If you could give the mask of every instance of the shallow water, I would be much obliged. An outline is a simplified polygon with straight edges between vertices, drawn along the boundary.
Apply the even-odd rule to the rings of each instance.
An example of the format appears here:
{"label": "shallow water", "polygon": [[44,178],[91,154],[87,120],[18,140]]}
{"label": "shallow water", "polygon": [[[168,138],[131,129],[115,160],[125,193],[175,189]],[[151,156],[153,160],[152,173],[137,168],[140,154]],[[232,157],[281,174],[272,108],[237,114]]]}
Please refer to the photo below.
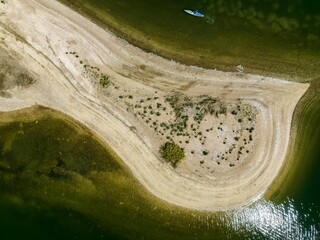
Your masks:
{"label": "shallow water", "polygon": [[[48,109],[36,108],[10,114],[1,114],[0,133],[1,154],[0,159],[0,231],[6,239],[141,239],[315,239],[319,236],[320,226],[319,190],[313,186],[314,182],[319,182],[319,155],[309,159],[303,159],[306,163],[305,172],[300,180],[307,178],[304,184],[291,188],[297,190],[298,194],[291,194],[288,190],[286,199],[276,202],[262,199],[244,208],[224,213],[195,212],[169,205],[153,197],[138,183],[119,159],[85,128],[63,115]],[[300,190],[314,187],[310,194]],[[320,118],[318,113],[318,124]]]}
{"label": "shallow water", "polygon": [[[261,73],[285,77],[302,81],[318,77],[320,72],[320,2],[316,0],[302,1],[298,0],[270,1],[242,0],[243,1],[205,0],[196,1],[186,0],[179,1],[165,0],[94,0],[90,1],[84,0],[73,1],[67,0],[61,0],[103,26],[107,26],[132,43],[152,52],[192,65],[197,65],[231,71],[236,71],[236,64],[242,64],[247,72]],[[204,14],[206,18],[197,18],[184,13],[182,9],[197,9]]]}
{"label": "shallow water", "polygon": [[[276,183],[268,197],[236,211],[215,214],[191,211],[171,206],[151,196],[132,176],[119,158],[85,128],[65,116],[47,109],[24,110],[20,113],[0,115],[0,227],[1,239],[273,239],[320,239],[320,193],[317,185],[320,181],[320,148],[320,84],[314,84],[298,107],[295,117],[296,138],[291,143],[287,159],[291,166],[282,174],[280,183]],[[319,1],[242,1],[222,1],[116,0],[70,1],[64,0],[93,18],[101,24],[112,26],[115,32],[144,48],[187,63],[220,68],[226,70],[235,70],[235,64],[244,64],[245,71],[289,76],[292,80],[308,81],[320,75],[319,10]],[[207,15],[206,19],[197,19],[182,13],[183,8],[196,8]]]}

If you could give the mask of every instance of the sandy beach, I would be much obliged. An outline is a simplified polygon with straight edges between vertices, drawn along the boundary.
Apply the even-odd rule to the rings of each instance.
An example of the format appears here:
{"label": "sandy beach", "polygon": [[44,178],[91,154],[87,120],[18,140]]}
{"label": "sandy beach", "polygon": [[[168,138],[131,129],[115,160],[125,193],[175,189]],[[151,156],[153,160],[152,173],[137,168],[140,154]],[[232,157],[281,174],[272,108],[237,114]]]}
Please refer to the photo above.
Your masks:
{"label": "sandy beach", "polygon": [[[172,204],[197,210],[216,211],[233,209],[249,203],[262,196],[276,177],[281,167],[285,166],[285,158],[289,142],[292,117],[296,104],[307,89],[309,85],[255,75],[224,72],[183,65],[143,51],[95,25],[85,18],[56,1],[34,0],[27,1],[18,0],[0,5],[0,27],[1,55],[9,55],[36,80],[26,86],[10,84],[2,90],[0,97],[0,111],[10,111],[37,105],[43,105],[66,113],[88,127],[113,148],[143,186],[156,196]],[[186,149],[186,158],[176,169],[162,159],[159,154],[159,147],[169,139],[178,142]],[[174,97],[179,98],[175,102],[190,118],[185,131],[180,134],[165,131],[166,123],[176,124],[177,117],[174,113],[175,106],[169,101]],[[220,110],[215,114],[200,115],[201,110],[210,106]],[[99,82],[100,76],[108,76],[111,84],[104,89]],[[201,117],[201,121],[194,117]]]}

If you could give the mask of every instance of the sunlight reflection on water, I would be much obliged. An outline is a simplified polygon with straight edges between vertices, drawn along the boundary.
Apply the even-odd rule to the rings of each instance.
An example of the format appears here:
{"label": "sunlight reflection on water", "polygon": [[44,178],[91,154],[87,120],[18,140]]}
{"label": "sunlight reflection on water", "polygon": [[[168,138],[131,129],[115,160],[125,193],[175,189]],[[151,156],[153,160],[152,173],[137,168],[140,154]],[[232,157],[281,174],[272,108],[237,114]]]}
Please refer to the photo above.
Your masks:
{"label": "sunlight reflection on water", "polygon": [[296,240],[305,239],[319,239],[319,233],[320,225],[319,221],[320,217],[319,212],[319,208],[311,204],[305,204],[301,203],[299,204],[293,200],[287,199],[285,202],[277,205],[270,201],[260,200],[248,207],[243,208],[227,213],[223,222],[227,223],[234,231],[241,233],[248,233],[248,239],[298,239]]}

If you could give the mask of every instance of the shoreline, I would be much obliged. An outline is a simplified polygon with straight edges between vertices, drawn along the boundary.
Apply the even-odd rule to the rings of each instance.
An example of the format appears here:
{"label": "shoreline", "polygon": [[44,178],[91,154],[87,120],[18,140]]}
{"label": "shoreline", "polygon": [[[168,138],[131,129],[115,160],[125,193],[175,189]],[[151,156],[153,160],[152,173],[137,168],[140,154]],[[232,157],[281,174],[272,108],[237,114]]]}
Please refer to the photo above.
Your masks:
{"label": "shoreline", "polygon": [[[259,56],[255,55],[247,55],[243,52],[244,57],[230,55],[222,56],[218,56],[217,59],[210,58],[205,52],[201,52],[201,58],[196,52],[192,51],[187,52],[186,50],[182,53],[177,50],[177,46],[173,45],[169,47],[165,44],[163,44],[163,39],[155,40],[145,40],[146,34],[136,30],[129,26],[118,23],[111,14],[105,14],[100,9],[96,9],[95,4],[89,4],[83,7],[83,3],[75,3],[68,0],[57,0],[77,12],[102,28],[107,29],[117,36],[126,40],[131,44],[140,48],[144,51],[154,53],[166,59],[172,59],[187,66],[198,66],[207,69],[215,69],[226,72],[236,72],[236,65],[241,64],[245,67],[246,71],[250,74],[287,79],[291,81],[305,83],[310,82],[318,78],[318,70],[315,66],[307,65],[314,60],[310,54],[311,49],[303,55],[303,60],[301,57],[299,62],[292,61],[292,59],[298,57],[294,55],[285,59],[277,59],[273,52],[271,56],[263,55]],[[283,52],[283,48],[276,49],[279,55],[290,55],[293,50],[287,50]],[[266,52],[270,49],[261,50],[261,52]],[[255,59],[252,61],[248,59]]]}
{"label": "shoreline", "polygon": [[[26,3],[22,1],[12,4],[8,3],[1,18],[7,28],[13,29],[26,40],[28,44],[18,41],[1,26],[0,34],[8,51],[19,59],[20,63],[38,75],[38,81],[27,89],[15,88],[9,91],[13,97],[5,100],[0,111],[8,111],[38,104],[50,107],[66,113],[87,126],[107,142],[130,169],[135,177],[152,193],[161,199],[176,205],[197,210],[218,211],[235,208],[253,201],[264,193],[273,181],[283,164],[289,141],[292,116],[296,104],[307,88],[308,84],[291,83],[286,81],[253,75],[241,75],[187,66],[166,60],[153,54],[146,53],[96,26],[86,19],[57,2],[49,3],[39,0]],[[235,177],[228,179],[198,182],[180,175],[167,164],[159,160],[145,143],[129,128],[134,125],[112,105],[82,73],[65,54],[66,50],[77,50],[80,56],[85,56],[110,75],[116,82],[142,89],[160,89],[163,93],[174,89],[189,95],[216,95],[228,99],[243,98],[260,109],[263,123],[258,135],[266,139],[257,143],[259,149],[264,151],[249,170],[234,172]],[[22,9],[26,14],[19,19]],[[138,66],[145,65],[143,72]],[[31,32],[28,26],[33,28]],[[58,13],[62,14],[57,18]]]}
{"label": "shoreline", "polygon": [[[278,176],[265,194],[266,198],[277,201],[277,202],[287,198],[287,194],[292,192],[295,190],[290,190],[293,182],[298,183],[300,179],[304,179],[301,172],[308,172],[304,169],[311,168],[312,164],[300,160],[303,159],[308,160],[312,156],[316,145],[315,140],[318,135],[314,133],[313,127],[317,126],[314,123],[319,115],[318,112],[319,92],[319,85],[313,82],[300,100],[295,110],[293,117],[293,123],[291,131],[290,140],[286,156],[287,162],[280,171]],[[300,149],[298,151],[294,149]],[[301,151],[302,144],[303,146]]]}

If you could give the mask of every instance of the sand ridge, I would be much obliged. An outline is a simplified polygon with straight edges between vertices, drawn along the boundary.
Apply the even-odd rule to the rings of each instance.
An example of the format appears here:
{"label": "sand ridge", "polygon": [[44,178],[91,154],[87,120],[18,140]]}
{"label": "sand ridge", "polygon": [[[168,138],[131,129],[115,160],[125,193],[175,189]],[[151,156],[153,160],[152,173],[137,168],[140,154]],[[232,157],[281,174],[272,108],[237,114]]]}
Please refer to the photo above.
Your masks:
{"label": "sand ridge", "polygon": [[[115,36],[107,30],[103,30],[73,11],[55,1],[35,0],[27,1],[17,0],[0,6],[0,33],[2,46],[27,69],[37,76],[37,82],[26,88],[18,87],[8,90],[10,98],[1,98],[0,111],[9,111],[40,104],[62,111],[83,123],[104,139],[126,163],[136,178],[154,195],[168,202],[184,207],[200,210],[217,211],[235,208],[252,201],[263,194],[270,185],[283,165],[289,140],[292,115],[297,102],[307,89],[308,85],[254,75],[229,73],[183,65],[142,51]],[[255,133],[257,137],[254,148],[247,156],[250,162],[211,179],[194,177],[182,170],[174,169],[159,158],[155,144],[159,137],[151,135],[149,130],[143,130],[141,121],[133,117],[134,113],[116,99],[117,95],[100,88],[99,84],[93,81],[95,75],[94,71],[84,71],[79,59],[84,59],[90,66],[94,66],[109,76],[114,85],[128,90],[127,94],[136,98],[143,95],[148,96],[158,92],[161,98],[175,91],[194,98],[205,95],[233,102],[238,99],[258,110]],[[65,53],[76,51],[77,58]]]}

